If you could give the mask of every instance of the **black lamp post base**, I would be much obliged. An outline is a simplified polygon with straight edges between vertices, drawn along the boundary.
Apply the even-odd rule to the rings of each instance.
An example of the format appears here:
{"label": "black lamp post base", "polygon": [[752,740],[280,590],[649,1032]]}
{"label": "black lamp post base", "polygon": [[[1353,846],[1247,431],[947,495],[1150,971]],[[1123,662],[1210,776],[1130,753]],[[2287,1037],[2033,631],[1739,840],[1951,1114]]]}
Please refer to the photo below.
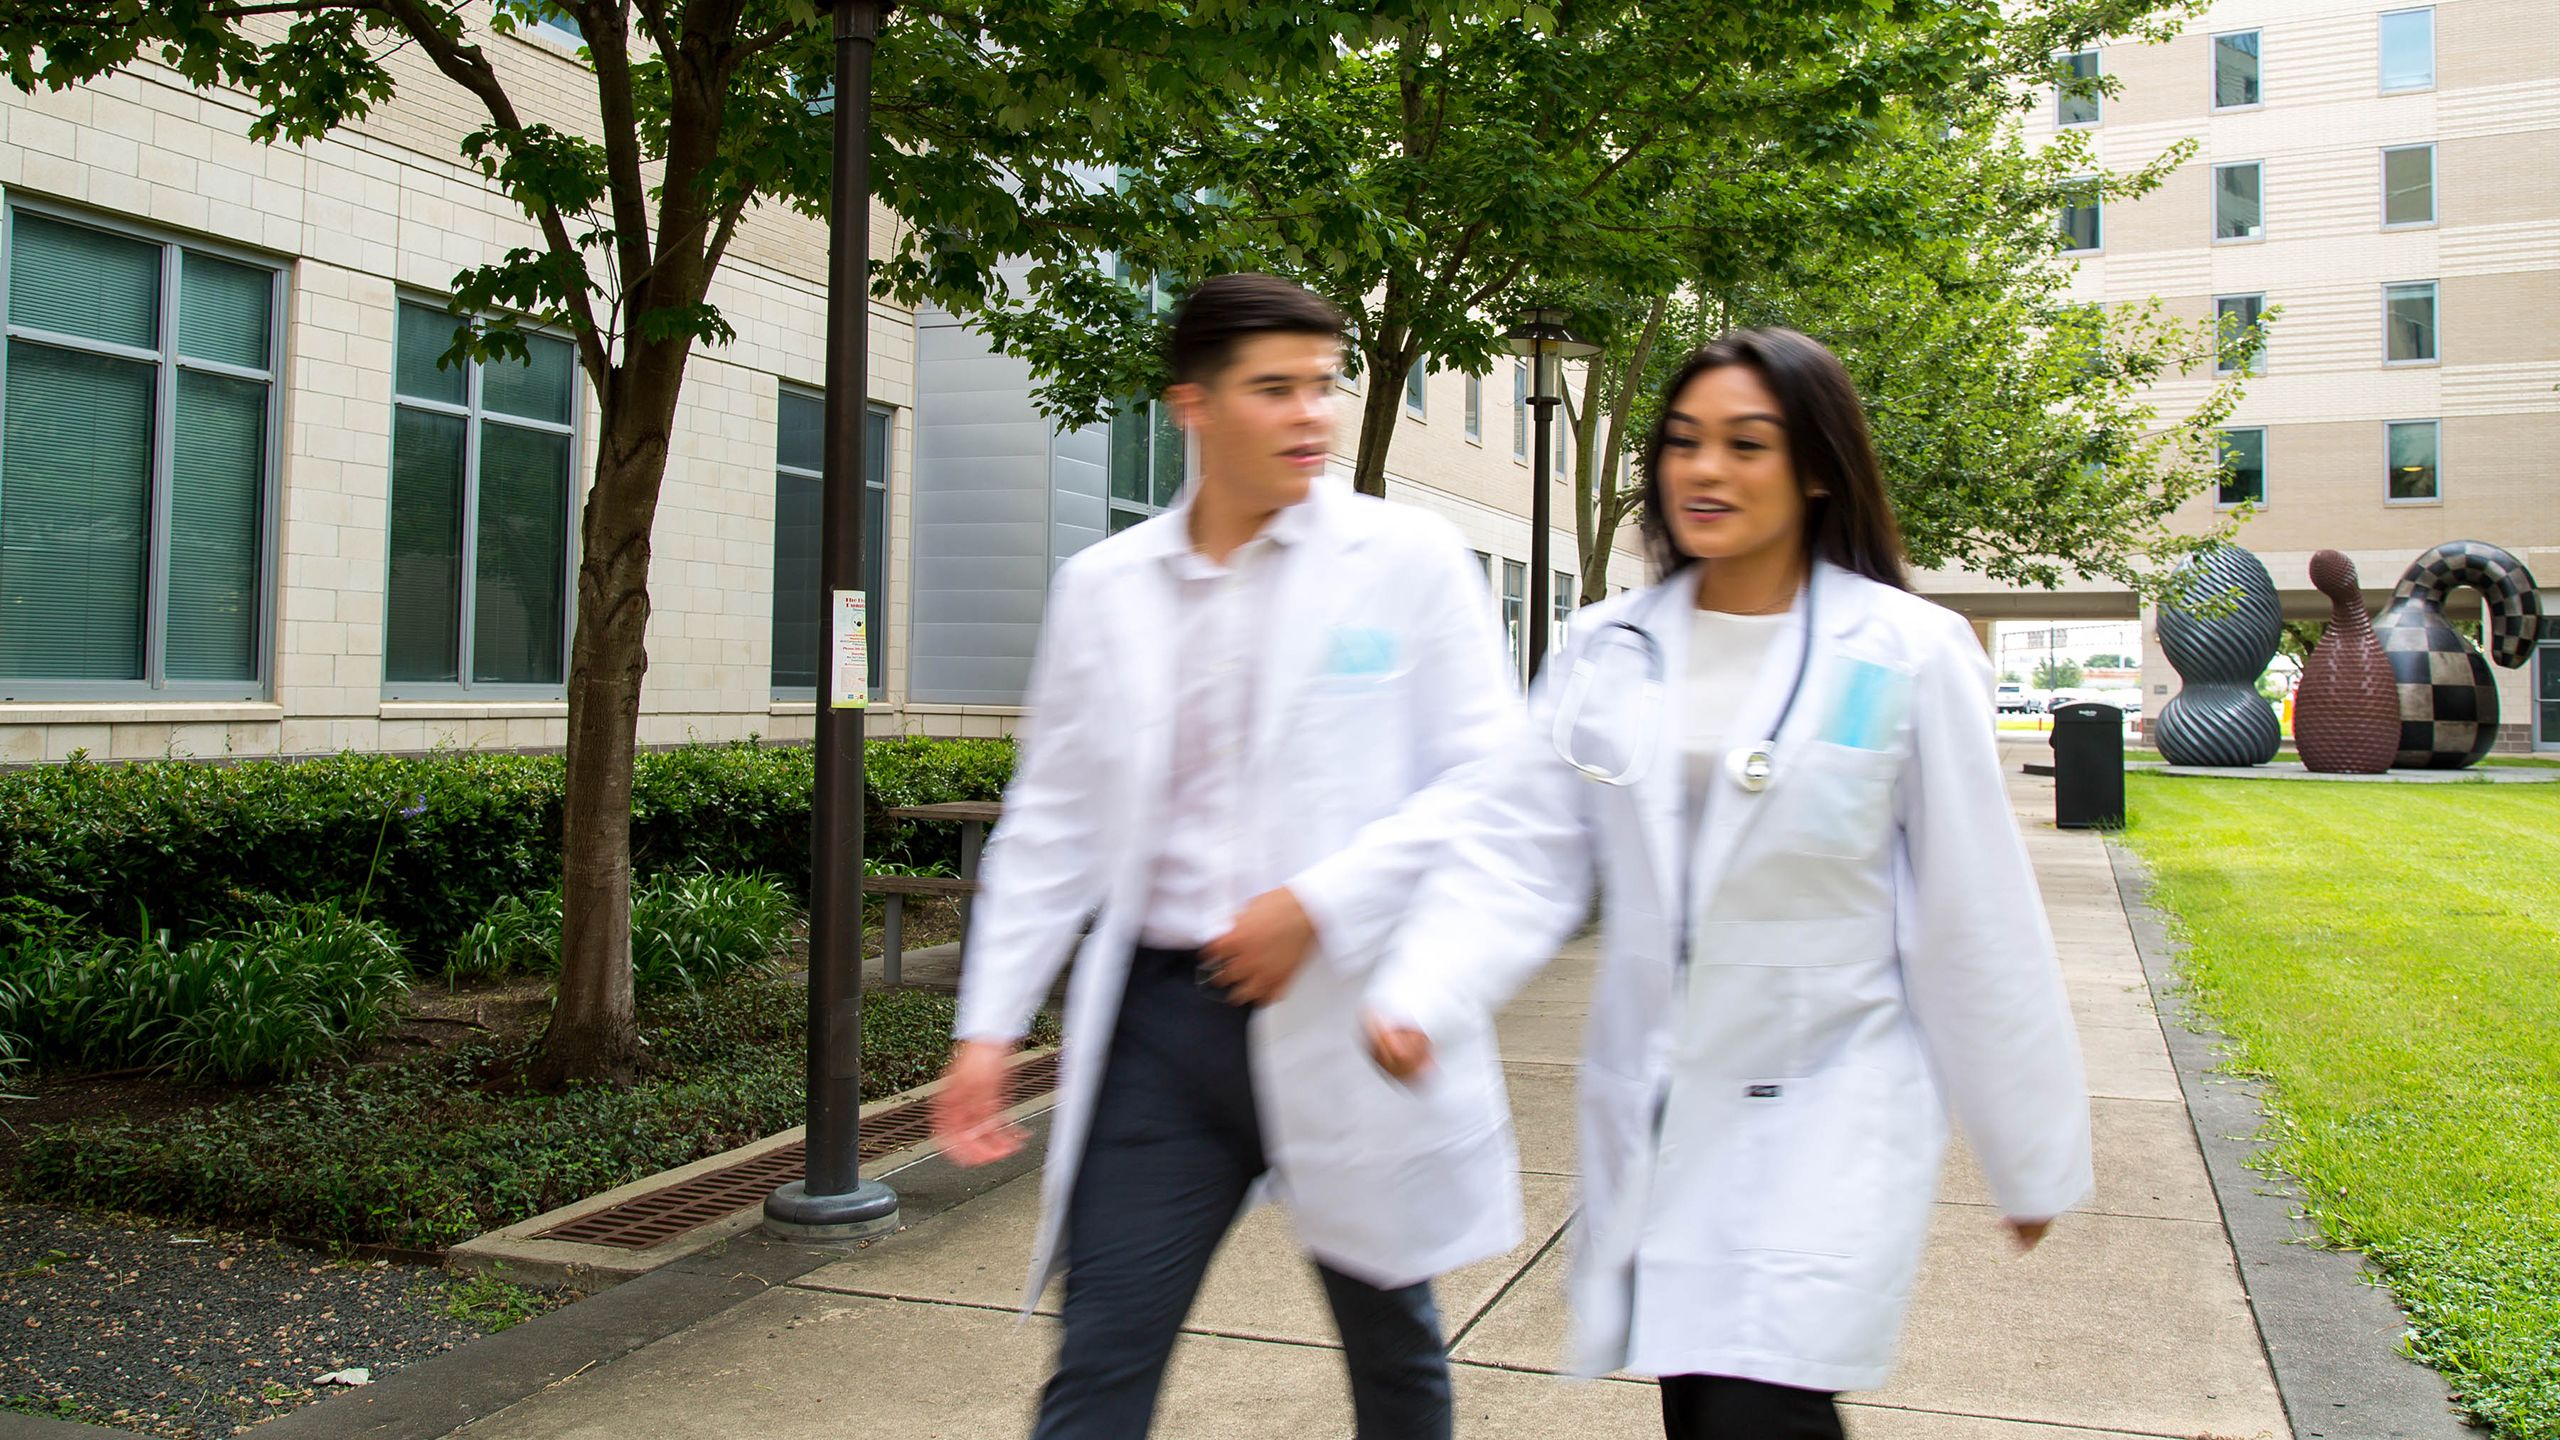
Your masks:
{"label": "black lamp post base", "polygon": [[897,1194],[879,1181],[864,1181],[846,1195],[808,1196],[802,1181],[792,1181],[778,1188],[765,1201],[762,1230],[775,1238],[801,1242],[844,1242],[870,1238],[896,1229],[901,1218]]}

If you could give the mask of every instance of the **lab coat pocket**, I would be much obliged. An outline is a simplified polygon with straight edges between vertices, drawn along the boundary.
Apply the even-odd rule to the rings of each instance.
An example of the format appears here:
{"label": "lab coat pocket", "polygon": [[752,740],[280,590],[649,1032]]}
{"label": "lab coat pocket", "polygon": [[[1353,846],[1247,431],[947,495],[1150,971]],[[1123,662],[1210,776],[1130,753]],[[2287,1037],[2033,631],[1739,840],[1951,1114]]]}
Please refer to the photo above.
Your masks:
{"label": "lab coat pocket", "polygon": [[1892,792],[1902,762],[1900,752],[1871,750],[1818,741],[1805,745],[1794,759],[1793,770],[1768,795],[1773,812],[1767,838],[1769,848],[1779,853],[1840,859],[1872,859],[1881,853],[1893,820]]}
{"label": "lab coat pocket", "polygon": [[1885,1198],[1876,1194],[1885,1143],[1879,1101],[1879,1075],[1865,1066],[1839,1066],[1809,1077],[1743,1083],[1738,1124],[1742,1142],[1742,1183],[1748,1193],[1737,1210],[1736,1238],[1739,1249],[1853,1257],[1871,1248],[1876,1215]]}

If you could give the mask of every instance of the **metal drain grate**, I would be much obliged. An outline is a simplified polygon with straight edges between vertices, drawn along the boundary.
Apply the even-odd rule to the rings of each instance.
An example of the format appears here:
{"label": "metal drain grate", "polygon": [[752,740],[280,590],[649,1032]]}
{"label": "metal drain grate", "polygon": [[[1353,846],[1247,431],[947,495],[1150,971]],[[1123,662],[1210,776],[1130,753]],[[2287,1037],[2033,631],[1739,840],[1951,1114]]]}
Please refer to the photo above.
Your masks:
{"label": "metal drain grate", "polygon": [[[798,1141],[754,1158],[702,1174],[538,1232],[535,1238],[637,1250],[651,1247],[760,1203],[772,1190],[804,1174],[805,1149]],[[857,1153],[864,1161],[902,1150],[931,1138],[931,1101],[920,1099],[879,1111],[863,1120]],[[1055,1088],[1058,1066],[1055,1052],[1025,1061],[1007,1075],[1002,1102],[1009,1108]]]}

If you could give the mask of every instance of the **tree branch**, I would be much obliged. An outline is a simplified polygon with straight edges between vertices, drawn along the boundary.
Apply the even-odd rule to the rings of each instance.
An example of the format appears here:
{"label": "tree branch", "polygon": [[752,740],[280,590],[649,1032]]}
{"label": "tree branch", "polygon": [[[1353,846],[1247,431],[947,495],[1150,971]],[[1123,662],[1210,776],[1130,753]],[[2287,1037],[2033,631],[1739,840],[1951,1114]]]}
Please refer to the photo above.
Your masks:
{"label": "tree branch", "polygon": [[623,292],[633,297],[631,311],[635,315],[647,309],[643,288],[649,281],[651,249],[647,189],[641,168],[639,126],[628,36],[623,32],[621,7],[610,0],[575,0],[572,7],[586,32],[595,70],[617,260]]}
{"label": "tree branch", "polygon": [[[369,0],[395,25],[411,37],[444,74],[480,100],[493,122],[503,131],[520,136],[526,129],[507,92],[479,46],[445,31],[441,23],[446,14],[422,0]],[[567,285],[561,300],[571,316],[582,363],[600,391],[606,387],[612,366],[587,293],[582,285]],[[568,233],[566,220],[556,204],[540,196],[519,196],[527,205],[554,256],[583,275],[585,259]]]}

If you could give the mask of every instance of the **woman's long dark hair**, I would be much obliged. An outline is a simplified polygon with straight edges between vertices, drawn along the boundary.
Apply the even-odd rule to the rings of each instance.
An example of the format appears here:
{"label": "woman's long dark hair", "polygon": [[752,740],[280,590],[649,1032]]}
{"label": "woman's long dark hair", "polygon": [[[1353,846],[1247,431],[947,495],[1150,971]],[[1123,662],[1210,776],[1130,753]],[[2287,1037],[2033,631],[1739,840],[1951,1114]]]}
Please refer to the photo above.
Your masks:
{"label": "woman's long dark hair", "polygon": [[1678,549],[1668,522],[1659,475],[1670,411],[1683,390],[1701,374],[1735,364],[1750,368],[1779,401],[1796,480],[1804,502],[1807,554],[1899,589],[1909,589],[1902,542],[1855,385],[1837,358],[1821,344],[1793,329],[1737,329],[1692,353],[1670,378],[1640,460],[1642,529],[1659,575],[1667,576],[1696,560]]}

